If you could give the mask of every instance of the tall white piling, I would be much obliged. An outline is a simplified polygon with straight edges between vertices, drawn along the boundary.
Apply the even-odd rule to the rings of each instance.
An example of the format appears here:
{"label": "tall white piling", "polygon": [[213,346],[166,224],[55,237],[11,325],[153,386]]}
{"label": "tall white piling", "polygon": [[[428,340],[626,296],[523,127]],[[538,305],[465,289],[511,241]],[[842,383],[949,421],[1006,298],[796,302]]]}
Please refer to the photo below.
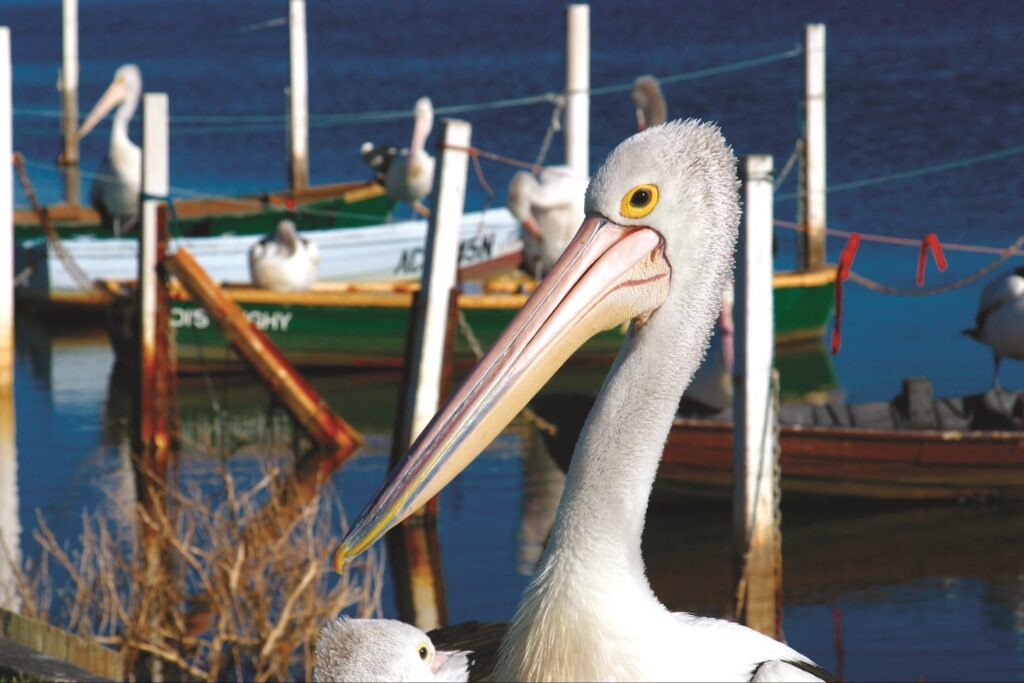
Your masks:
{"label": "tall white piling", "polygon": [[[142,218],[140,235],[138,284],[140,299],[140,368],[144,377],[150,374],[155,356],[156,340],[157,290],[158,208],[169,191],[169,135],[168,131],[169,99],[167,93],[145,93],[143,97],[143,137]],[[151,387],[144,387],[143,396],[149,396]]]}
{"label": "tall white piling", "polygon": [[435,175],[432,203],[434,209],[430,215],[422,282],[421,297],[425,298],[423,313],[414,320],[414,348],[410,377],[409,433],[414,439],[432,418],[440,403],[441,381],[450,292],[455,285],[458,265],[459,231],[464,208],[469,157],[466,152],[455,148],[467,148],[470,144],[472,127],[467,121],[447,119],[442,122],[443,148]]}
{"label": "tall white piling", "polygon": [[565,163],[571,168],[574,175],[583,178],[589,177],[589,140],[590,68],[590,8],[588,4],[572,4],[567,7],[566,16],[567,31],[566,44],[566,103],[564,133],[565,137]]}
{"label": "tall white piling", "polygon": [[825,24],[806,24],[805,31],[805,175],[806,227],[802,252],[804,268],[810,270],[824,267],[826,258],[825,246],[826,212],[826,139]]}
{"label": "tall white piling", "polygon": [[309,184],[308,151],[308,85],[306,19],[306,0],[289,0],[290,69],[289,112],[289,178],[290,186],[293,190],[306,188]]}
{"label": "tall white piling", "polygon": [[[392,459],[393,464],[423,429],[439,407],[446,373],[446,348],[458,264],[459,232],[465,199],[468,159],[467,149],[471,140],[471,125],[465,121],[446,119],[441,123],[444,146],[435,173],[421,290],[415,298],[411,318],[402,395],[404,403],[399,409],[400,420],[395,426]],[[401,618],[426,631],[443,626],[448,619],[436,521],[438,503],[434,498],[388,535],[388,546]]]}
{"label": "tall white piling", "polygon": [[14,336],[14,313],[13,210],[13,120],[12,97],[12,72],[10,28],[0,26],[0,389],[13,386]]}
{"label": "tall white piling", "polygon": [[63,58],[60,79],[61,103],[61,117],[63,140],[61,163],[63,173],[65,202],[76,206],[80,201],[79,142],[77,133],[78,125],[78,93],[79,71],[78,26],[78,0],[63,0]]}
{"label": "tall white piling", "polygon": [[0,27],[0,283],[4,283],[0,288],[0,542],[3,546],[0,550],[0,607],[17,611],[22,603],[16,592],[13,566],[20,565],[20,545],[21,531],[19,513],[14,409],[13,362],[13,247],[12,80],[10,32],[9,27]]}
{"label": "tall white piling", "polygon": [[770,635],[776,636],[776,586],[781,574],[778,551],[780,541],[776,523],[775,455],[775,418],[771,383],[774,349],[772,237],[773,231],[773,159],[767,155],[752,155],[744,158],[742,168],[744,217],[738,249],[736,271],[736,345],[734,379],[734,537],[738,565],[741,569],[739,595],[743,608],[739,616],[750,627]]}

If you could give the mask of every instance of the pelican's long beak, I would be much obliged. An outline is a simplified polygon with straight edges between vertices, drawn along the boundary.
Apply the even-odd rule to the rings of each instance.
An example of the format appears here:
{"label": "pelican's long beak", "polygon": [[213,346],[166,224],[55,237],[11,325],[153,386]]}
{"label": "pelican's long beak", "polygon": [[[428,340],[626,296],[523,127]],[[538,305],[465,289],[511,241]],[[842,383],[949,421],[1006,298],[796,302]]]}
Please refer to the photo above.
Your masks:
{"label": "pelican's long beak", "polygon": [[94,106],[78,130],[77,135],[78,139],[82,139],[115,107],[124,100],[127,94],[127,87],[120,79],[115,79]]}
{"label": "pelican's long beak", "polygon": [[666,300],[671,272],[665,253],[663,237],[652,228],[619,226],[598,215],[587,216],[570,245],[499,338],[417,438],[401,463],[391,472],[380,490],[355,523],[333,556],[336,571],[430,499],[468,465],[519,412],[575,350],[594,334],[632,320],[644,320]]}
{"label": "pelican's long beak", "polygon": [[641,132],[645,130],[647,126],[645,114],[642,108],[638,107],[635,108],[637,123],[637,132]]}

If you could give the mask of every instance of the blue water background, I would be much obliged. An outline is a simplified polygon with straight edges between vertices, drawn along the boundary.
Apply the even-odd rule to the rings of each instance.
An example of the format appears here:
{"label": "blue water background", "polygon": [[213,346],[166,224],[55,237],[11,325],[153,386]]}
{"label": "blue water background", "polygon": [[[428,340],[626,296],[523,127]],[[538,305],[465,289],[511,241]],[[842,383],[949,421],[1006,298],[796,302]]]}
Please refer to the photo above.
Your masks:
{"label": "blue water background", "polygon": [[[783,52],[802,41],[804,23],[823,20],[828,26],[828,181],[832,186],[1024,146],[1024,4],[1013,2],[762,3],[746,2],[597,2],[592,5],[592,85],[627,83],[640,74],[671,75]],[[82,1],[80,111],[87,112],[121,62],[134,61],[142,68],[146,90],[168,92],[171,100],[171,186],[209,195],[281,188],[287,179],[284,124],[198,123],[175,117],[283,115],[288,75],[287,29],[241,30],[246,26],[286,15],[286,2]],[[418,95],[430,95],[438,107],[555,91],[563,86],[564,9],[551,3],[461,3],[444,0],[430,3],[309,3],[310,110],[314,114],[410,109]],[[834,603],[843,608],[847,674],[852,679],[1019,679],[1024,677],[1020,575],[1024,575],[1024,553],[1000,546],[1003,561],[976,576],[923,574],[915,581],[856,588],[836,587],[837,597],[811,596],[786,610],[789,642],[829,667],[837,662],[832,637]],[[834,360],[844,392],[853,401],[891,398],[905,375],[928,375],[940,396],[982,391],[991,383],[991,354],[959,333],[972,324],[981,282],[940,296],[897,298],[847,286],[843,350]],[[56,394],[53,370],[32,362],[20,347],[17,393],[20,505],[27,540],[38,507],[72,540],[80,509],[98,504],[94,483],[117,469],[117,460],[105,437],[109,396],[128,389],[83,379],[71,393]],[[1024,232],[1024,184],[1019,155],[828,195],[828,219],[834,228],[918,239],[933,230],[945,241],[1003,247]],[[508,618],[526,581],[513,572],[522,477],[520,437],[508,433],[445,492],[442,504],[444,558],[452,620]],[[664,86],[671,115],[717,120],[738,153],[771,153],[781,168],[800,131],[803,63],[798,59]],[[59,2],[3,0],[0,21],[12,27],[14,61],[15,147],[25,153],[44,202],[60,198],[60,179],[52,165],[59,151],[56,82],[61,50]],[[407,144],[412,120],[314,127],[310,139],[311,179],[320,183],[368,176],[356,152],[362,140]],[[550,118],[549,104],[462,114],[474,124],[473,144],[518,159],[534,160]],[[626,94],[595,97],[591,104],[591,160],[594,167],[636,124]],[[917,249],[863,243],[854,268],[893,286],[913,286]],[[388,437],[373,436],[362,457],[336,476],[352,516],[382,477]],[[950,252],[950,270],[940,275],[929,265],[928,284],[947,282],[973,271],[993,257]],[[96,170],[107,143],[105,124],[82,144],[83,171]],[[501,205],[513,169],[486,161],[484,169]],[[1007,387],[1024,387],[1024,363],[1007,361],[1001,378]],[[779,229],[779,264],[792,263],[792,234]],[[483,206],[487,194],[470,178],[468,206]],[[793,220],[796,203],[780,198],[775,216]],[[859,556],[820,557],[821,564],[858,563]],[[561,137],[556,136],[548,159],[562,161]],[[831,261],[844,243],[829,239]],[[795,190],[790,176],[779,195]],[[952,541],[949,554],[964,552]]]}

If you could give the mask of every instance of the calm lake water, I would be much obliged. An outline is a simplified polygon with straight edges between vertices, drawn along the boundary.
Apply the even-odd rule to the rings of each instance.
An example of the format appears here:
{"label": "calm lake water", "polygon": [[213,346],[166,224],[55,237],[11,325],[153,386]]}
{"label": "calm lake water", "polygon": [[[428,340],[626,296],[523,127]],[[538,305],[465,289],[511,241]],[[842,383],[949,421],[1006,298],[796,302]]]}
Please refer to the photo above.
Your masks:
{"label": "calm lake water", "polygon": [[[597,2],[592,5],[592,85],[625,84],[641,73],[678,74],[783,52],[801,41],[806,21],[828,23],[829,182],[832,187],[1024,146],[1024,3],[766,3],[712,2]],[[1018,680],[1024,677],[1024,511],[954,506],[933,509],[787,510],[784,520],[785,634],[792,645],[851,679]],[[263,191],[285,184],[285,129],[241,118],[214,125],[187,116],[281,115],[287,100],[287,32],[245,28],[287,14],[283,0],[240,3],[81,0],[81,110],[88,110],[122,62],[139,63],[147,89],[171,94],[171,186],[210,194]],[[314,115],[404,109],[425,93],[440,107],[558,90],[562,85],[563,8],[543,2],[468,4],[444,0],[430,3],[309,3],[310,107]],[[131,385],[113,372],[113,356],[101,332],[53,331],[19,318],[16,407],[18,421],[17,506],[23,550],[30,555],[37,508],[63,539],[75,540],[82,509],[113,508],[131,492],[123,452]],[[530,549],[520,548],[521,508],[557,487],[545,473],[530,431],[516,425],[442,494],[441,539],[451,621],[508,619],[528,579],[517,571]],[[842,352],[833,360],[841,392],[854,401],[889,399],[906,375],[927,375],[940,396],[980,392],[991,383],[991,354],[959,333],[972,324],[982,282],[941,296],[896,298],[848,286]],[[829,223],[832,227],[915,238],[933,230],[945,241],[1005,247],[1024,230],[1024,182],[1018,153],[828,195]],[[803,62],[799,59],[664,86],[671,115],[715,119],[739,154],[772,153],[778,169],[788,159],[799,130]],[[15,147],[26,154],[44,202],[60,197],[60,179],[52,165],[58,151],[55,84],[60,57],[59,2],[3,0],[0,23],[11,25],[15,64]],[[652,584],[670,607],[723,616],[730,600],[731,550],[728,511],[653,509],[645,545]],[[312,379],[334,408],[367,435],[367,445],[334,478],[353,517],[384,476],[397,375],[322,375]],[[363,140],[406,142],[409,119],[312,128],[310,174],[315,183],[367,176],[356,151]],[[534,159],[551,116],[548,104],[467,114],[478,146],[521,159]],[[214,399],[233,416],[266,414],[271,399],[247,380],[220,377],[182,382],[183,425],[210,419]],[[635,126],[629,99],[620,93],[592,100],[591,158],[594,165]],[[917,249],[864,243],[854,268],[889,285],[912,286]],[[929,284],[947,282],[980,268],[991,256],[951,253],[948,272],[929,271]],[[83,171],[96,170],[106,146],[105,129],[82,143]],[[512,168],[484,165],[500,205]],[[793,177],[781,187],[776,217],[793,219]],[[1024,363],[1006,362],[1001,376],[1005,387],[1024,387]],[[779,231],[779,265],[792,262],[792,236]],[[600,380],[591,373],[564,377],[566,385],[591,386]],[[481,207],[486,193],[470,178],[468,205]],[[837,613],[841,624],[841,661],[834,634]],[[836,258],[843,242],[829,240],[830,258]],[[557,135],[549,159],[563,158]],[[389,591],[384,609],[395,613]]]}

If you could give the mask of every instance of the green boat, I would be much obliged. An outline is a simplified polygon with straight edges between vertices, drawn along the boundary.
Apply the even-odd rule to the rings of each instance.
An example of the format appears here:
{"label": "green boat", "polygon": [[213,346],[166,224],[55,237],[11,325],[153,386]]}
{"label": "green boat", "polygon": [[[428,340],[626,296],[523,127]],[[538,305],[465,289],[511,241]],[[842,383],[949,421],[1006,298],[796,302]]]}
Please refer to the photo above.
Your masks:
{"label": "green boat", "polygon": [[[323,283],[304,293],[277,293],[244,286],[227,286],[224,292],[244,309],[250,321],[269,336],[295,366],[308,369],[349,368],[393,368],[401,366],[412,295],[419,283],[359,284]],[[831,314],[835,271],[831,268],[813,272],[787,272],[775,274],[775,315],[777,344],[784,345],[823,338]],[[182,290],[175,287],[172,291],[171,324],[175,332],[179,371],[184,373],[229,371],[241,369],[241,361],[218,330],[208,313]],[[458,303],[476,343],[486,349],[498,336],[525,301],[534,282],[514,277],[488,281],[479,293],[462,293]],[[612,329],[593,338],[576,353],[575,361],[607,361],[618,351],[625,329]],[[127,303],[123,303],[124,314],[114,317],[124,321],[111,327],[115,348],[130,357],[131,327],[127,322]],[[470,341],[461,330],[456,343],[457,360],[467,362],[474,360]]]}

